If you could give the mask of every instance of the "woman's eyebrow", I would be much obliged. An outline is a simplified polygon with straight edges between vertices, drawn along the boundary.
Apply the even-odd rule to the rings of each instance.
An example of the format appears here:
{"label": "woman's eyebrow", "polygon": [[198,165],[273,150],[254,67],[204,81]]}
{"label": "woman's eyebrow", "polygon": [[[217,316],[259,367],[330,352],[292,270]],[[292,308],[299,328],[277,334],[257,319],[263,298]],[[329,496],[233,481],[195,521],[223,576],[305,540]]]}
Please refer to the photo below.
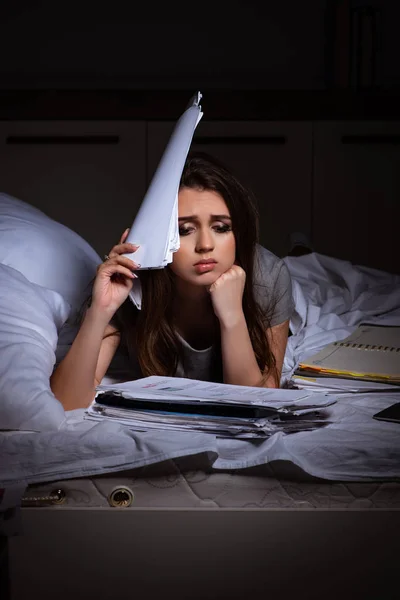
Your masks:
{"label": "woman's eyebrow", "polygon": [[188,215],[190,216],[186,216],[178,217],[178,221],[185,221],[196,220],[198,217],[195,215]]}
{"label": "woman's eyebrow", "polygon": [[[222,214],[220,215],[210,215],[211,220],[219,220],[226,219],[231,220],[231,216]],[[198,216],[196,215],[190,215],[186,216],[182,216],[178,218],[178,221],[183,221],[198,220]]]}
{"label": "woman's eyebrow", "polygon": [[211,218],[214,220],[219,220],[226,219],[231,220],[231,217],[228,215],[221,214],[219,215],[211,215]]}

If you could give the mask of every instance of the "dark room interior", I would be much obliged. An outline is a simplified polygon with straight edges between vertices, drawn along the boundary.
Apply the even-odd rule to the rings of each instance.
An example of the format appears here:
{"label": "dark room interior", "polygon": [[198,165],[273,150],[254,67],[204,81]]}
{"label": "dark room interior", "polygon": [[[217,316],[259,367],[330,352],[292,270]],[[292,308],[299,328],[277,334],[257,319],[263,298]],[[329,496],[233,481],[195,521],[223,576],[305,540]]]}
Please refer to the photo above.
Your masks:
{"label": "dark room interior", "polygon": [[196,132],[194,145],[221,158],[241,175],[257,197],[261,218],[261,243],[282,257],[289,251],[290,234],[303,231],[316,251],[393,272],[399,269],[394,243],[398,219],[398,166],[400,74],[397,26],[400,8],[396,0],[362,2],[315,0],[306,3],[205,2],[192,14],[182,2],[154,8],[144,4],[126,9],[124,4],[69,3],[61,9],[50,1],[3,6],[0,28],[1,69],[0,90],[1,162],[1,190],[28,202],[80,233],[102,255],[134,216],[175,123],[191,95],[198,90],[203,93],[203,122]]}
{"label": "dark room interior", "polygon": [[[390,282],[394,295],[399,288],[400,254],[397,245],[400,216],[400,0],[232,0],[156,2],[18,0],[0,4],[0,207],[3,194],[26,202],[80,235],[104,260],[125,229],[132,224],[177,121],[195,92],[201,91],[203,116],[195,132],[191,147],[213,155],[235,172],[256,198],[260,223],[259,243],[281,259],[311,252],[341,260],[376,279],[375,314],[386,312],[384,283]],[[63,483],[49,483],[42,475],[23,508],[26,546],[20,536],[21,508],[2,510],[7,486],[0,481],[0,596],[6,600],[69,598],[108,599],[121,592],[118,580],[141,583],[123,591],[144,599],[172,594],[178,599],[279,598],[391,600],[398,597],[398,570],[400,498],[399,449],[387,444],[384,431],[378,459],[368,453],[375,430],[366,429],[365,445],[354,450],[350,442],[359,430],[352,420],[347,436],[334,440],[349,452],[349,473],[361,454],[382,470],[382,477],[325,478],[295,463],[294,470],[286,470],[290,459],[262,460],[256,443],[254,463],[244,476],[239,467],[224,467],[215,475],[215,498],[200,476],[209,472],[213,448],[180,456],[179,468],[168,455],[164,463],[131,465],[128,459],[132,507],[124,512],[124,499],[111,504],[111,495],[125,490],[115,465],[80,488],[84,473],[71,480],[63,508]],[[79,575],[65,576],[65,569],[76,562],[76,543],[83,557],[82,588],[77,588]],[[343,334],[325,341],[343,339],[362,313],[354,311],[354,321],[330,321]],[[390,403],[354,406],[365,419]],[[155,504],[140,504],[145,480],[150,485]],[[342,466],[328,443],[324,453],[340,472]],[[37,498],[49,498],[54,506],[36,510]],[[254,504],[246,498],[246,485],[260,493]],[[344,286],[340,270],[331,272],[333,285]],[[238,496],[223,505],[231,488]],[[215,532],[212,552],[206,531]],[[154,555],[154,564],[143,559],[146,552]],[[387,311],[400,309],[394,298]],[[48,557],[53,566],[41,565],[42,557]],[[130,563],[141,565],[136,577]],[[399,312],[389,324],[399,326]],[[128,533],[130,526],[135,533],[135,544]],[[322,331],[316,318],[314,334]],[[232,450],[232,461],[241,457]],[[224,575],[228,556],[229,576]],[[140,439],[134,449],[142,452]]]}

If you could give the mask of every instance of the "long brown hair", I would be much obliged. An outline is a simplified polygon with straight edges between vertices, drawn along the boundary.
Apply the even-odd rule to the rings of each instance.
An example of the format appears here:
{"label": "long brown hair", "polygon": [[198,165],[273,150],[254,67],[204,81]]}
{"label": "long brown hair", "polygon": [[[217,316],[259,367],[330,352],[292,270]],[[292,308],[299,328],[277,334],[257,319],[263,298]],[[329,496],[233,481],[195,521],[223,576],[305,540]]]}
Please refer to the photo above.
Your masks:
{"label": "long brown hair", "polygon": [[[258,239],[258,214],[253,196],[220,161],[204,153],[194,152],[188,155],[181,179],[180,188],[184,187],[214,191],[223,198],[229,210],[236,244],[236,261],[245,271],[246,279],[243,297],[243,309],[250,337],[260,371],[268,371],[275,368],[275,361],[265,333],[270,324],[273,302],[271,297],[271,307],[267,314],[263,312],[255,299],[253,289],[255,252]],[[120,307],[115,316],[115,321],[121,333],[121,341],[131,355],[137,357],[143,376],[156,375],[174,376],[179,360],[183,360],[180,343],[173,326],[172,302],[173,298],[173,275],[168,267],[160,270],[141,271],[139,276],[142,288],[142,310],[138,311],[129,299]],[[222,361],[218,338],[215,342],[214,380],[222,380]]]}

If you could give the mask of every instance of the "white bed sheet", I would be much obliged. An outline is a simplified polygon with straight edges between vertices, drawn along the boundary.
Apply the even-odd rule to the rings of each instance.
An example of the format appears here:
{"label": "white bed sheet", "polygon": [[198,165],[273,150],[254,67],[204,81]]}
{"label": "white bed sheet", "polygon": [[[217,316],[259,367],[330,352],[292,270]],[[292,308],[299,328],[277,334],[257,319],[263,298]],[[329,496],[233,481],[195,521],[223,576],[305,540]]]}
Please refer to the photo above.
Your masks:
{"label": "white bed sheet", "polygon": [[[400,400],[400,393],[355,394],[339,398],[337,403],[328,409],[329,417],[334,423],[322,429],[288,435],[279,433],[264,441],[224,440],[205,434],[171,434],[156,432],[136,433],[113,423],[93,423],[83,420],[83,411],[72,411],[59,431],[38,433],[26,432],[3,434],[1,440],[1,453],[4,459],[0,468],[0,483],[10,485],[19,481],[27,484],[107,473],[135,468],[183,456],[204,454],[214,470],[245,469],[277,461],[288,461],[310,475],[324,479],[340,481],[380,481],[400,478],[400,425],[376,421],[371,418],[375,412]],[[355,266],[348,262],[313,253],[305,256],[285,259],[293,278],[296,309],[291,325],[294,335],[290,337],[285,358],[283,377],[288,379],[301,358],[332,341],[344,338],[362,321],[400,325],[400,276]]]}

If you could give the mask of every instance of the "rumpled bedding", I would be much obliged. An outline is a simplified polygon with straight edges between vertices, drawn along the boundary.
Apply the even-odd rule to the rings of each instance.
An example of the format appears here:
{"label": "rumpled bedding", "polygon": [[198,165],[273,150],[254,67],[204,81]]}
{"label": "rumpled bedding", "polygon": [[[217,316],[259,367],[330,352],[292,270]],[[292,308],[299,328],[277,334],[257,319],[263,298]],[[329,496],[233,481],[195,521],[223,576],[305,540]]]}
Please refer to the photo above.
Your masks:
{"label": "rumpled bedding", "polygon": [[[13,414],[31,410],[33,400],[15,387],[15,403],[0,414],[2,428],[14,430],[2,434],[0,441],[2,460],[0,468],[0,482],[4,486],[19,482],[28,484],[121,471],[180,457],[202,454],[214,470],[245,469],[278,461],[290,462],[312,476],[335,481],[371,481],[394,480],[400,478],[400,425],[371,419],[374,413],[400,400],[400,392],[353,394],[339,397],[337,403],[326,409],[328,419],[333,423],[317,430],[285,435],[278,433],[263,441],[228,440],[205,434],[149,432],[143,433],[135,432],[114,423],[95,423],[84,420],[84,410],[78,410],[62,415],[59,410],[59,403],[54,399],[36,412],[34,421],[19,417],[25,431],[16,431],[13,422],[19,421]],[[289,379],[300,359],[335,340],[343,339],[361,322],[400,325],[400,277],[315,253],[300,257],[289,257],[285,259],[292,276],[295,312],[291,321],[292,336],[288,339],[282,379]],[[40,347],[40,355],[48,365],[54,364],[57,349],[54,343],[41,343],[38,336],[32,346]],[[6,280],[10,282],[10,274],[0,268],[0,290]],[[43,418],[41,431],[27,431],[40,429],[41,413]],[[0,317],[5,309],[0,304]],[[4,416],[9,425],[4,427]]]}

